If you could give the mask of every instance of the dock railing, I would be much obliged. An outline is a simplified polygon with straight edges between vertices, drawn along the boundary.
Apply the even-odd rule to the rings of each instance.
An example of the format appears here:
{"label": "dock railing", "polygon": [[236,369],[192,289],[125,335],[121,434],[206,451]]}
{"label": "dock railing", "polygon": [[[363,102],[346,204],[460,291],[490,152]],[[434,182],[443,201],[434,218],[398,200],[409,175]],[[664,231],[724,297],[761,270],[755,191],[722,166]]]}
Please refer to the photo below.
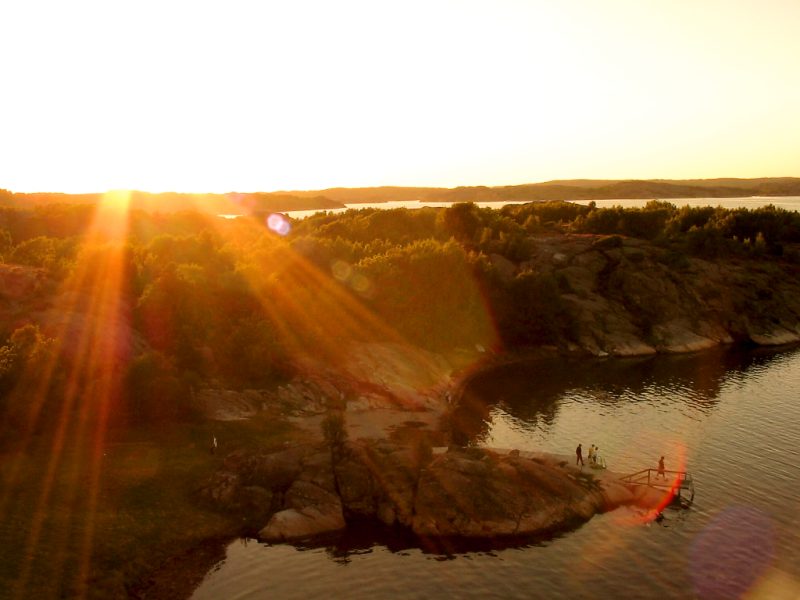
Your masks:
{"label": "dock railing", "polygon": [[682,490],[687,490],[691,494],[689,502],[692,501],[694,494],[693,480],[690,474],[684,471],[676,471],[666,470],[660,471],[656,468],[647,468],[632,474],[626,475],[620,478],[620,482],[631,485],[645,485],[656,488],[673,490],[675,495],[680,498]]}

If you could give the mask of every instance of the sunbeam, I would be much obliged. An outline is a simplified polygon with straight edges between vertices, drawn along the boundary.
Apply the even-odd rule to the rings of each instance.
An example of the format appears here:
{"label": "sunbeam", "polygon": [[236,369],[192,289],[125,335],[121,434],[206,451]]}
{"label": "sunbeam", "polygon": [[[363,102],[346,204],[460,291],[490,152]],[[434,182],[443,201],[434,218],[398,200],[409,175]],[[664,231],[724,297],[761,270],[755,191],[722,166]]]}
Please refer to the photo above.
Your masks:
{"label": "sunbeam", "polygon": [[[43,405],[50,379],[59,367],[55,362],[64,355],[69,356],[65,377],[66,385],[46,467],[23,555],[22,569],[15,590],[15,597],[25,597],[37,546],[41,541],[45,521],[53,510],[82,510],[88,515],[88,523],[80,543],[80,566],[76,581],[84,581],[89,570],[94,532],[93,516],[96,506],[101,468],[102,449],[109,409],[118,394],[120,352],[127,351],[120,344],[120,323],[128,318],[123,314],[125,266],[125,244],[128,225],[126,194],[115,193],[108,196],[98,207],[72,274],[66,280],[58,297],[67,303],[58,308],[66,314],[82,313],[83,321],[78,328],[77,338],[71,338],[72,323],[68,320],[54,333],[59,345],[44,373],[40,374],[39,399],[32,402],[29,422],[34,424]],[[56,575],[61,575],[70,542],[65,529],[60,539],[49,539],[48,544],[57,545],[55,564],[50,565]],[[66,479],[66,497],[55,499],[54,488],[58,479]],[[32,429],[22,435],[32,436]]]}

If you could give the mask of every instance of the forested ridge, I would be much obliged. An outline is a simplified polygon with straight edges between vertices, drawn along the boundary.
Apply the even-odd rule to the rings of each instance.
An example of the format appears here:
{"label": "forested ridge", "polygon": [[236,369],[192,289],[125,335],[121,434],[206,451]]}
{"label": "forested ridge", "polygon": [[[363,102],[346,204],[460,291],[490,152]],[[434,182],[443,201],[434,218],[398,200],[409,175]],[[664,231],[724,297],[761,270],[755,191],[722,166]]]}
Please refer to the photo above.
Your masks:
{"label": "forested ridge", "polygon": [[[377,203],[392,201],[412,201],[449,203],[466,202],[509,202],[629,199],[711,198],[800,196],[800,178],[789,177],[743,179],[730,178],[679,180],[602,180],[582,179],[499,186],[459,186],[454,188],[391,186],[267,192],[232,192],[224,194],[154,193],[139,191],[128,191],[130,208],[151,211],[170,212],[193,210],[215,214],[249,214],[259,211],[282,211],[341,208],[346,204]],[[105,194],[21,193],[0,189],[0,206],[19,207],[52,204],[98,204]]]}
{"label": "forested ridge", "polygon": [[[335,362],[349,341],[404,341],[439,353],[466,346],[499,351],[544,345],[603,353],[634,353],[636,344],[654,348],[678,346],[668,329],[685,315],[662,316],[683,304],[696,313],[720,296],[704,322],[686,324],[687,331],[716,340],[756,338],[755,325],[793,330],[797,314],[782,285],[794,285],[800,263],[800,214],[770,207],[753,210],[682,207],[655,200],[642,209],[600,208],[562,202],[529,203],[493,210],[466,203],[445,208],[349,210],[341,214],[322,213],[272,229],[260,218],[223,219],[195,212],[155,213],[134,210],[126,214],[124,235],[97,232],[99,209],[90,205],[55,205],[0,209],[0,273],[0,404],[5,428],[45,426],[73,378],[86,387],[103,368],[113,371],[114,418],[142,423],[193,417],[192,392],[199,382],[213,380],[237,388],[266,386],[292,376],[303,354]],[[109,347],[85,366],[85,333],[92,330]],[[613,341],[620,326],[605,312],[626,312],[627,350]],[[724,305],[729,290],[712,288],[740,285],[740,304]],[[725,311],[741,311],[748,321],[713,321]],[[28,399],[33,394],[44,397],[33,423]]]}
{"label": "forested ridge", "polygon": [[250,214],[267,211],[312,210],[321,209],[344,208],[343,204],[318,193],[305,193],[301,195],[278,192],[259,192],[215,194],[208,193],[200,194],[170,192],[154,193],[132,190],[120,192],[72,194],[47,192],[23,193],[0,189],[0,207],[20,208],[24,209],[36,206],[63,205],[99,205],[110,195],[123,195],[130,209],[167,213],[185,211],[195,211],[210,214]]}

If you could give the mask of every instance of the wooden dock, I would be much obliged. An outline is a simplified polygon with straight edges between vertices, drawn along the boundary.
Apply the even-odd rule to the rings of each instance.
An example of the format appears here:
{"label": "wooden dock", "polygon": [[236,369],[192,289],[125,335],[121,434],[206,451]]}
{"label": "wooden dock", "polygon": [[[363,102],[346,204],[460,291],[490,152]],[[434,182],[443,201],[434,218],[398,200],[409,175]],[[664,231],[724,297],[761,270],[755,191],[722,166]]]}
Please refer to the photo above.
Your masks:
{"label": "wooden dock", "polygon": [[682,505],[688,505],[693,502],[694,494],[694,490],[693,479],[689,473],[682,471],[673,471],[665,470],[660,473],[658,469],[648,468],[629,475],[622,476],[619,481],[626,485],[642,485],[663,490],[671,491],[673,495],[673,502]]}

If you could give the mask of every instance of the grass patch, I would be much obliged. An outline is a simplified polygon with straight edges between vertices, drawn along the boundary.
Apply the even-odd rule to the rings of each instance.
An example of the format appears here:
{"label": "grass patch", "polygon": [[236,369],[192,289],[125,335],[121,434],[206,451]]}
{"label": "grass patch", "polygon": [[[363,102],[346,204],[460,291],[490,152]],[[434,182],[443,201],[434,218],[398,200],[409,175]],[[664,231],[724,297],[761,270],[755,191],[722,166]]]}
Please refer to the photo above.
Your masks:
{"label": "grass patch", "polygon": [[[195,492],[201,482],[219,467],[226,453],[240,447],[274,446],[304,436],[284,421],[265,419],[236,422],[183,425],[157,431],[144,430],[117,432],[101,449],[98,463],[93,461],[94,451],[89,443],[77,443],[76,431],[69,431],[64,450],[54,457],[49,439],[40,439],[26,450],[0,454],[0,515],[0,598],[58,598],[80,596],[92,598],[126,598],[165,562],[207,542],[237,535],[242,527],[235,518],[212,511],[197,501]],[[210,451],[212,435],[216,436],[221,447],[214,456]]]}

